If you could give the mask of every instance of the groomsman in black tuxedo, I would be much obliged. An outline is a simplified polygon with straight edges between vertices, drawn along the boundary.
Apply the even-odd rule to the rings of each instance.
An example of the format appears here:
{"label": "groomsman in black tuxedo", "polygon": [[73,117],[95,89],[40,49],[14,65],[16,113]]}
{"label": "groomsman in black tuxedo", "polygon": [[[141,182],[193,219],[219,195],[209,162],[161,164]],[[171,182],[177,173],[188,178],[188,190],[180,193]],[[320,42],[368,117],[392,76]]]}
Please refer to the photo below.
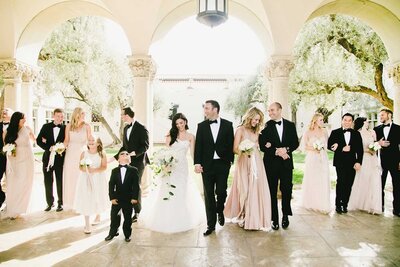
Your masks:
{"label": "groomsman in black tuxedo", "polygon": [[336,198],[335,202],[336,208],[336,212],[340,214],[343,213],[347,213],[347,208],[350,195],[356,172],[356,171],[360,170],[363,157],[363,149],[362,138],[359,132],[353,129],[352,128],[354,117],[351,113],[347,113],[342,116],[342,127],[334,130],[331,133],[328,140],[328,149],[334,152],[333,164],[336,168],[337,177],[336,192]]}
{"label": "groomsman in black tuxedo", "polygon": [[60,154],[56,153],[53,166],[49,166],[50,155],[53,147],[56,143],[62,143],[65,138],[65,125],[63,125],[64,115],[63,110],[58,108],[53,111],[53,121],[43,125],[38,136],[37,137],[36,141],[39,147],[41,147],[44,151],[42,158],[42,162],[43,164],[42,168],[44,176],[44,180],[46,197],[47,206],[44,211],[50,211],[53,206],[54,208],[53,183],[53,172],[56,178],[56,183],[58,203],[56,210],[58,212],[63,210],[63,198],[62,193],[63,173],[63,169],[64,159],[65,153]]}
{"label": "groomsman in black tuxedo", "polygon": [[[139,182],[140,184],[144,169],[146,164],[150,163],[147,155],[147,151],[149,147],[149,141],[148,132],[144,125],[141,124],[133,118],[135,114],[130,107],[128,107],[121,110],[121,117],[123,121],[127,124],[124,128],[123,135],[123,145],[119,152],[123,150],[128,151],[130,155],[131,159],[130,165],[135,167],[138,171],[139,175]],[[138,202],[134,204],[135,215],[133,216],[132,221],[136,222],[138,217],[141,210],[141,193],[139,192]],[[115,155],[115,159],[117,159],[119,154]]]}
{"label": "groomsman in black tuxedo", "polygon": [[223,227],[225,220],[223,213],[225,202],[227,195],[227,181],[229,174],[230,167],[234,160],[233,147],[233,142],[234,138],[232,122],[219,117],[220,106],[218,102],[214,100],[208,100],[204,105],[204,112],[206,120],[198,124],[195,146],[194,156],[195,172],[202,174],[207,221],[207,230],[202,234],[206,236],[210,235],[215,229],[216,222],[218,217],[218,223]]}
{"label": "groomsman in black tuxedo", "polygon": [[271,197],[272,225],[272,229],[277,230],[279,229],[279,219],[277,199],[278,181],[280,181],[280,190],[282,194],[282,228],[286,229],[289,225],[289,221],[288,216],[292,215],[291,203],[293,182],[293,161],[292,152],[298,148],[299,144],[296,128],[294,123],[282,118],[282,107],[280,103],[276,102],[269,106],[268,112],[271,119],[267,122],[265,128],[260,132],[259,140],[260,150],[264,152],[264,156],[263,159],[266,171]]}
{"label": "groomsman in black tuxedo", "polygon": [[111,175],[109,182],[109,197],[112,203],[110,218],[111,217],[110,231],[108,235],[104,240],[108,241],[119,235],[118,231],[121,221],[120,209],[121,209],[124,217],[123,230],[126,242],[131,242],[132,222],[132,206],[138,203],[138,200],[140,191],[138,169],[129,165],[130,160],[129,153],[125,150],[122,149],[118,154],[119,166],[113,169]]}
{"label": "groomsman in black tuxedo", "polygon": [[6,196],[5,192],[3,192],[1,184],[1,181],[6,170],[6,161],[7,161],[6,157],[2,152],[1,154],[4,144],[3,138],[3,133],[7,128],[9,124],[13,111],[9,108],[5,108],[2,112],[2,122],[0,122],[0,209],[6,198]]}
{"label": "groomsman in black tuxedo", "polygon": [[374,128],[377,136],[377,139],[382,147],[380,151],[381,164],[382,168],[382,177],[381,175],[382,183],[382,212],[384,208],[384,190],[386,182],[387,175],[389,171],[392,178],[393,192],[393,215],[400,217],[400,126],[392,122],[392,118],[393,114],[391,110],[387,109],[382,109],[380,112],[380,121],[382,124]]}

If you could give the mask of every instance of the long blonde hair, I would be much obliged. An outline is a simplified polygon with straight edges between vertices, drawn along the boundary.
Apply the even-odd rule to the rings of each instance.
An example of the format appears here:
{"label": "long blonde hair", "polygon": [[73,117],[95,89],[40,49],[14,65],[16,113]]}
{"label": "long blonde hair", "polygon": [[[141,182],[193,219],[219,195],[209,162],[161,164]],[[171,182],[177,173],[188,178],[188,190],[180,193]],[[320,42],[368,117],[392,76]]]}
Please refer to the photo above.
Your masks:
{"label": "long blonde hair", "polygon": [[[248,109],[243,117],[241,125],[245,127],[246,128],[250,129],[255,133],[259,133],[264,122],[264,115],[262,111],[256,107],[251,107],[253,108]],[[254,127],[251,124],[251,120],[257,116],[255,115],[259,115],[260,116],[260,120],[258,124]]]}
{"label": "long blonde hair", "polygon": [[318,118],[323,117],[321,118],[325,117],[320,113],[315,113],[312,118],[309,126],[309,130],[314,130],[317,123]]}
{"label": "long blonde hair", "polygon": [[79,122],[81,118],[83,110],[81,107],[76,107],[73,112],[71,116],[70,126],[70,130],[73,131],[80,128]]}

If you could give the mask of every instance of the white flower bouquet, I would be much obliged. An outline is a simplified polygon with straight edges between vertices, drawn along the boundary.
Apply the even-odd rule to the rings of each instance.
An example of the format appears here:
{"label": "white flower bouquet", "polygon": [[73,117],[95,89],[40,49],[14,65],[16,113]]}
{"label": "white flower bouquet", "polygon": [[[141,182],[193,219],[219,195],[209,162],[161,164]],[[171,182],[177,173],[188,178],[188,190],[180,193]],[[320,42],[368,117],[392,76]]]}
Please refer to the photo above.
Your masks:
{"label": "white flower bouquet", "polygon": [[60,142],[56,143],[52,148],[52,152],[53,151],[58,154],[60,155],[64,152],[66,148],[65,149],[64,143]]}
{"label": "white flower bouquet", "polygon": [[370,144],[369,145],[368,147],[371,152],[375,152],[381,149],[382,148],[380,144],[378,143],[380,142],[374,142]]}
{"label": "white flower bouquet", "polygon": [[238,147],[238,148],[242,155],[243,154],[248,155],[250,157],[254,149],[255,143],[248,139],[243,139],[245,140],[241,141]]}
{"label": "white flower bouquet", "polygon": [[16,144],[7,144],[5,145],[4,145],[3,149],[3,153],[7,156],[14,156],[15,158],[16,154]]}
{"label": "white flower bouquet", "polygon": [[83,158],[80,162],[80,166],[83,167],[85,166],[88,167],[94,163],[88,158]]}
{"label": "white flower bouquet", "polygon": [[177,161],[175,153],[171,149],[163,148],[153,154],[153,160],[151,165],[150,166],[151,168],[154,172],[156,176],[165,177],[170,175],[173,169],[176,165]]}
{"label": "white flower bouquet", "polygon": [[313,144],[313,148],[318,151],[324,150],[325,148],[325,143],[323,142],[319,139],[315,140]]}

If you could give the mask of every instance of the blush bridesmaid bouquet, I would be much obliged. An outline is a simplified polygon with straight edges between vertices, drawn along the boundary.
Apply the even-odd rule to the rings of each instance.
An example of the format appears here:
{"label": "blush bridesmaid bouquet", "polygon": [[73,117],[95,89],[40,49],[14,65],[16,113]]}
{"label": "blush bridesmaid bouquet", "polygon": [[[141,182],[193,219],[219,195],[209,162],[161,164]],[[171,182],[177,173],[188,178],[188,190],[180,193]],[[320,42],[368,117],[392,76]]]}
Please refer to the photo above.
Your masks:
{"label": "blush bridesmaid bouquet", "polygon": [[57,143],[53,146],[52,151],[53,151],[58,154],[61,155],[65,150],[66,149],[64,143],[60,142]]}
{"label": "blush bridesmaid bouquet", "polygon": [[370,144],[369,145],[368,147],[370,152],[375,152],[381,149],[382,148],[380,144],[378,143],[380,142],[374,142]]}
{"label": "blush bridesmaid bouquet", "polygon": [[241,141],[238,147],[239,150],[241,154],[248,155],[246,156],[250,157],[254,149],[255,143],[251,141],[248,139],[243,139],[245,140]]}
{"label": "blush bridesmaid bouquet", "polygon": [[5,145],[4,145],[3,149],[3,153],[7,156],[14,156],[15,158],[16,154],[16,144],[7,144]]}
{"label": "blush bridesmaid bouquet", "polygon": [[313,148],[318,151],[324,150],[325,149],[325,145],[324,142],[323,142],[319,139],[317,139],[313,144]]}
{"label": "blush bridesmaid bouquet", "polygon": [[80,166],[83,167],[90,167],[91,164],[92,166],[93,162],[88,158],[83,158],[80,162]]}

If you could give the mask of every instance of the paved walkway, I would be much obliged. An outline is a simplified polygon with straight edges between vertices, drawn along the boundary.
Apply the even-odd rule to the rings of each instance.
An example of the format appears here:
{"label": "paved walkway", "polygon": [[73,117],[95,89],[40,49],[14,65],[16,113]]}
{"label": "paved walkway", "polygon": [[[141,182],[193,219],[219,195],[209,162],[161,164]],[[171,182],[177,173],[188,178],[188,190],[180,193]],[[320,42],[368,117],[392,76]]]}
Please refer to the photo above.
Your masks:
{"label": "paved walkway", "polygon": [[[208,237],[203,237],[204,226],[186,232],[175,234],[164,234],[152,232],[134,224],[132,240],[129,244],[125,242],[122,235],[109,242],[103,241],[109,230],[109,221],[107,213],[103,215],[101,224],[95,226],[91,235],[83,234],[83,218],[71,212],[45,212],[41,211],[45,206],[43,198],[43,185],[39,167],[37,168],[34,186],[34,196],[35,202],[30,213],[15,220],[5,219],[4,213],[0,213],[0,266],[7,266],[140,266],[287,266],[400,266],[400,218],[392,216],[390,198],[386,202],[388,206],[385,214],[380,216],[359,212],[351,212],[345,215],[332,214],[324,215],[307,211],[299,207],[298,203],[300,190],[294,191],[293,207],[295,216],[291,217],[289,229],[269,232],[253,231],[246,231],[236,225],[228,223],[223,227],[217,227],[216,233]],[[388,193],[388,198],[393,195]]]}

